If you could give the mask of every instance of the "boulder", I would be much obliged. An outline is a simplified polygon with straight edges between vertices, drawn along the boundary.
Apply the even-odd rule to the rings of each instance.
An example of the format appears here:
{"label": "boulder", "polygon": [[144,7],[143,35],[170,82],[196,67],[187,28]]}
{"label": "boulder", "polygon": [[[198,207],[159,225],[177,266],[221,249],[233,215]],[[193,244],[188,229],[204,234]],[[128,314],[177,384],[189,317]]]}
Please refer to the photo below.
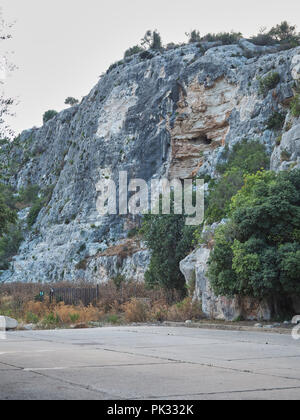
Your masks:
{"label": "boulder", "polygon": [[18,327],[18,323],[15,319],[4,316],[0,316],[0,330],[10,330],[15,329]]}

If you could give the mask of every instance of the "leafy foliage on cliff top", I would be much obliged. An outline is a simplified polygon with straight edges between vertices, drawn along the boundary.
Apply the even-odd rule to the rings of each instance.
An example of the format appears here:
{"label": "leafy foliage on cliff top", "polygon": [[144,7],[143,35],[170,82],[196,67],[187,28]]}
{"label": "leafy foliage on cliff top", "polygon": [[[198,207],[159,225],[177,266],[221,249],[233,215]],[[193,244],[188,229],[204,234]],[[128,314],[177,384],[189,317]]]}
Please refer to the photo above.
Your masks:
{"label": "leafy foliage on cliff top", "polygon": [[57,111],[53,110],[49,110],[45,112],[43,116],[43,122],[44,124],[52,119],[58,114]]}
{"label": "leafy foliage on cliff top", "polygon": [[266,28],[262,28],[258,35],[252,37],[250,40],[254,44],[263,46],[266,45],[273,45],[279,43],[285,48],[292,48],[298,46],[300,43],[300,34],[296,32],[296,26],[291,25],[286,21],[284,21],[267,31]]}

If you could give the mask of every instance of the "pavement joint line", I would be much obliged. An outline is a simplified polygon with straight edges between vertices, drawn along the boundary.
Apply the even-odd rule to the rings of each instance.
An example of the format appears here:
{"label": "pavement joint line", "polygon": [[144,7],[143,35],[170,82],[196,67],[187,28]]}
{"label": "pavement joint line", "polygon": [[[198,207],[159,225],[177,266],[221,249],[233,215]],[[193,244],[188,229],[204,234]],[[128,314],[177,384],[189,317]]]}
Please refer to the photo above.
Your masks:
{"label": "pavement joint line", "polygon": [[[146,355],[127,352],[119,351],[115,350],[105,349],[107,351],[138,356],[152,357],[158,359],[172,361],[181,364],[187,364],[205,367],[216,369],[219,369],[227,371],[236,372],[243,374],[248,374],[260,376],[270,377],[283,379],[300,381],[300,378],[292,378],[284,376],[278,375],[271,375],[267,373],[256,372],[252,370],[242,369],[224,366],[220,366],[213,364],[209,364],[189,361],[185,361],[174,359],[165,358],[158,356],[148,356]],[[227,360],[222,361],[225,362],[229,360]]]}
{"label": "pavement joint line", "polygon": [[[295,390],[299,389],[300,392],[300,387],[281,387],[279,388],[271,388],[251,389],[243,390],[221,391],[216,392],[198,393],[193,393],[174,395],[170,395],[158,396],[162,399],[167,399],[176,397],[177,398],[181,398],[187,396],[194,397],[198,396],[215,395],[222,395],[244,393],[263,392],[291,390]],[[151,400],[155,398],[157,398],[157,396],[148,396],[144,398]],[[140,398],[133,398],[133,400],[137,400]]]}
{"label": "pavement joint line", "polygon": [[[64,384],[67,384],[76,388],[84,389],[85,390],[99,394],[110,395],[111,397],[114,393],[109,394],[108,392],[94,387],[89,385],[84,385],[80,384],[70,381],[60,378],[51,376],[52,375],[47,375],[41,372],[37,371],[30,371],[30,372],[40,376],[44,377],[53,381],[57,381]],[[120,400],[122,399],[119,395],[114,395],[114,399],[118,399]]]}
{"label": "pavement joint line", "polygon": [[22,368],[22,370],[27,372],[28,371],[32,372],[37,371],[66,370],[87,369],[98,369],[96,368],[103,369],[107,368],[128,367],[149,366],[156,366],[174,364],[181,364],[180,362],[166,363],[168,362],[164,362],[160,363],[145,363],[125,364],[103,365],[91,365],[69,366],[59,367],[31,368]]}

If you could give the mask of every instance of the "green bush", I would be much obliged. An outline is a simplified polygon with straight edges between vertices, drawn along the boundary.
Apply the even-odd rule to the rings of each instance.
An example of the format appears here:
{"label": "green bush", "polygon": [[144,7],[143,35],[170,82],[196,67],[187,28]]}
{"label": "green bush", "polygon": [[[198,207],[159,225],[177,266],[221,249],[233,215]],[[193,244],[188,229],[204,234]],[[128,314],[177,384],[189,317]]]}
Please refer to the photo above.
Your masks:
{"label": "green bush", "polygon": [[259,91],[262,95],[266,96],[269,91],[277,86],[280,81],[280,77],[279,73],[275,72],[273,72],[264,78],[260,79],[259,84]]}
{"label": "green bush", "polygon": [[243,139],[242,141],[237,143],[233,146],[231,152],[227,149],[224,151],[226,159],[226,163],[222,165],[218,165],[217,171],[222,174],[229,170],[237,168],[243,171],[243,173],[255,173],[259,170],[263,168],[265,169],[269,167],[270,160],[266,152],[265,146],[258,141],[254,140]]}
{"label": "green bush", "polygon": [[266,152],[265,146],[256,141],[248,141],[246,139],[234,145],[231,151],[225,149],[226,164],[219,165],[217,169],[222,176],[219,180],[212,180],[209,184],[209,194],[206,200],[206,207],[205,218],[208,223],[212,223],[217,222],[225,218],[228,212],[231,199],[242,187],[244,184],[244,176],[247,174],[253,174],[262,169],[268,169],[270,160]]}
{"label": "green bush", "polygon": [[124,56],[124,58],[127,58],[140,53],[143,52],[143,48],[139,47],[141,46],[135,45],[137,46],[132,47],[125,51]]}
{"label": "green bush", "polygon": [[209,183],[209,188],[210,192],[207,201],[208,201],[205,214],[205,219],[207,223],[211,224],[215,222],[220,221],[225,217],[228,212],[229,208],[230,200],[244,184],[243,177],[243,173],[240,169],[236,168],[227,171],[220,180]]}
{"label": "green bush", "polygon": [[7,232],[11,224],[15,223],[17,218],[16,212],[6,204],[6,197],[0,193],[0,236]]}
{"label": "green bush", "polygon": [[79,103],[79,102],[76,98],[72,97],[68,97],[67,99],[66,97],[65,104],[68,105],[73,106]]}
{"label": "green bush", "polygon": [[16,210],[16,205],[15,207],[16,201],[13,189],[8,185],[0,183],[0,202],[1,202],[11,210]]}
{"label": "green bush", "polygon": [[281,159],[282,163],[284,161],[289,161],[289,160],[291,156],[290,152],[289,152],[286,150],[282,150],[281,155]]}
{"label": "green bush", "polygon": [[294,48],[300,44],[300,35],[296,31],[296,26],[290,25],[285,21],[278,25],[277,25],[267,32],[264,28],[258,35],[254,36],[249,40],[256,45],[261,45],[263,46],[268,45],[281,44],[285,48]]}
{"label": "green bush", "polygon": [[76,270],[86,270],[87,266],[87,259],[84,259],[82,260],[75,266]]}
{"label": "green bush", "polygon": [[38,185],[29,185],[25,188],[21,188],[16,199],[16,201],[24,205],[29,205],[33,203],[38,199],[39,187]]}
{"label": "green bush", "polygon": [[80,318],[80,314],[76,313],[73,313],[69,314],[70,321],[73,323],[79,322],[78,321]]}
{"label": "green bush", "polygon": [[27,312],[26,315],[26,322],[29,323],[37,324],[39,321],[39,317],[35,314],[31,312]]}
{"label": "green bush", "polygon": [[16,255],[18,251],[20,245],[23,239],[23,235],[21,229],[18,225],[11,224],[4,235],[0,239],[0,270],[6,270],[9,268],[12,257]]}
{"label": "green bush", "polygon": [[55,117],[58,114],[57,111],[53,110],[49,110],[45,112],[43,116],[43,122],[44,124]]}
{"label": "green bush", "polygon": [[47,206],[49,203],[51,199],[54,187],[52,184],[41,191],[40,196],[40,198],[38,194],[37,196],[38,187],[34,186],[32,187],[28,187],[30,188],[25,191],[28,191],[33,194],[29,196],[33,201],[31,208],[27,217],[27,224],[30,229],[35,223],[39,214],[43,207]]}
{"label": "green bush", "polygon": [[200,42],[201,40],[200,32],[196,30],[192,30],[194,31],[191,31],[191,33],[186,33],[186,37],[187,35],[189,39],[189,41],[187,42],[192,43]]}
{"label": "green bush", "polygon": [[151,60],[154,56],[151,52],[147,51],[143,51],[140,55],[140,58],[144,60]]}
{"label": "green bush", "polygon": [[287,21],[283,21],[281,24],[277,25],[270,30],[269,35],[273,37],[276,41],[281,43],[282,44],[287,44],[292,47],[297,47],[295,46],[299,45],[300,39],[300,34],[296,32],[296,26],[289,25]]}
{"label": "green bush", "polygon": [[285,121],[286,115],[282,113],[278,112],[274,112],[271,116],[267,121],[267,128],[271,130],[280,130],[283,128]]}
{"label": "green bush", "polygon": [[290,106],[291,112],[294,117],[299,117],[300,115],[300,96],[298,93],[293,99],[291,102]]}
{"label": "green bush", "polygon": [[151,287],[156,286],[160,286],[166,289],[176,289],[183,294],[185,293],[185,281],[184,277],[180,271],[179,266],[180,261],[186,257],[191,249],[195,227],[185,226],[185,216],[172,214],[168,215],[153,215],[149,214],[144,216],[141,232],[147,245],[152,252],[150,265],[145,275],[146,284]]}
{"label": "green bush", "polygon": [[238,42],[242,37],[242,33],[238,32],[233,32],[233,31],[229,33],[227,32],[223,32],[215,34],[210,33],[201,38],[201,41],[210,42],[212,42],[221,41],[223,45],[230,45]]}
{"label": "green bush", "polygon": [[133,238],[138,235],[139,231],[140,230],[136,227],[128,231],[127,237],[129,238]]}
{"label": "green bush", "polygon": [[41,210],[44,206],[43,200],[41,199],[40,199],[36,201],[32,206],[27,217],[27,223],[29,228],[30,228],[34,225]]}
{"label": "green bush", "polygon": [[145,35],[141,41],[142,45],[145,47],[147,47],[153,50],[161,50],[162,48],[162,42],[161,37],[158,31],[154,31],[148,30]]}
{"label": "green bush", "polygon": [[268,33],[262,33],[262,32],[257,35],[250,38],[249,41],[256,45],[261,46],[271,46],[275,44],[276,44],[276,40]]}
{"label": "green bush", "polygon": [[215,237],[215,246],[210,258],[208,275],[216,294],[230,296],[236,295],[260,298],[269,298],[273,300],[289,299],[290,294],[300,294],[299,270],[300,266],[300,244],[299,240],[300,224],[300,170],[276,174],[272,172],[262,172],[246,177],[245,186],[233,197],[230,210],[230,222],[218,228]]}

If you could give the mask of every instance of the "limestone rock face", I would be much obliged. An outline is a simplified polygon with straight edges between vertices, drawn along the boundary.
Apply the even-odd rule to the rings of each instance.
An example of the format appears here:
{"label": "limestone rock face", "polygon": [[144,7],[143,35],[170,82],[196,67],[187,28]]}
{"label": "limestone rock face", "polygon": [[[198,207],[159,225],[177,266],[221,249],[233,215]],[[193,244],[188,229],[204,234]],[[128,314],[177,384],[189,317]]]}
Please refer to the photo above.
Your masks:
{"label": "limestone rock face", "polygon": [[300,54],[297,54],[296,56],[295,54],[292,60],[292,76],[296,81],[300,80]]}
{"label": "limestone rock face", "polygon": [[[128,171],[128,179],[141,178],[148,182],[161,177],[178,178],[216,174],[216,166],[222,162],[225,144],[230,147],[245,138],[257,140],[265,144],[271,156],[279,133],[266,129],[266,121],[275,111],[283,112],[293,94],[294,79],[298,77],[298,60],[300,48],[280,52],[278,47],[258,47],[242,39],[238,44],[223,46],[218,43],[191,44],[162,52],[153,52],[153,57],[148,60],[136,55],[112,66],[80,104],[63,111],[41,127],[24,131],[12,144],[1,149],[0,160],[4,176],[10,184],[18,189],[35,183],[42,189],[51,187],[52,191],[49,201],[40,212],[34,226],[25,233],[25,239],[11,265],[11,269],[1,273],[1,281],[71,281],[80,280],[102,283],[111,276],[122,275],[142,281],[149,262],[149,254],[142,245],[123,258],[118,255],[105,255],[106,251],[124,243],[130,230],[139,225],[137,216],[101,216],[97,211],[96,205],[98,194],[96,188],[97,182],[111,178],[117,183],[120,171]],[[275,71],[280,74],[280,83],[264,97],[259,92],[259,79]],[[298,153],[296,133],[291,142],[291,153]],[[25,220],[26,214],[22,209],[20,219]]]}
{"label": "limestone rock face", "polygon": [[209,279],[207,277],[208,262],[210,254],[210,250],[203,246],[195,251],[184,259],[180,264],[180,269],[184,276],[188,285],[195,284],[194,299],[198,300],[202,302],[202,310],[204,315],[211,319],[232,321],[240,317],[246,320],[270,320],[272,315],[271,309],[267,302],[263,301],[258,301],[251,298],[240,298],[236,297],[232,298],[220,297],[215,295],[211,287]]}
{"label": "limestone rock face", "polygon": [[271,169],[277,171],[287,170],[295,168],[300,169],[300,121],[295,125],[287,132],[283,134],[281,142],[279,146],[275,148],[272,154],[271,159]]}

